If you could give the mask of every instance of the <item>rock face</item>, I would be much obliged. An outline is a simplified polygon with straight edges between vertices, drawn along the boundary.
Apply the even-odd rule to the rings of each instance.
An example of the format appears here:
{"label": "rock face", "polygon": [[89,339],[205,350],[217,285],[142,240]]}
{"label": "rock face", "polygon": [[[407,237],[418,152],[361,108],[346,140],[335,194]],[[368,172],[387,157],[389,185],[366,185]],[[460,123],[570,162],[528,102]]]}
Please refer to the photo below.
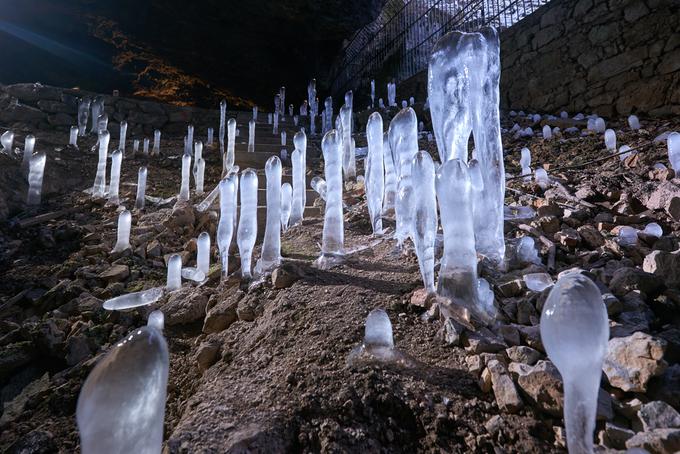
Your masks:
{"label": "rock face", "polygon": [[651,273],[662,278],[667,287],[676,287],[680,286],[680,252],[668,252],[659,250],[655,250],[646,256],[643,263],[643,270],[648,273]]}
{"label": "rock face", "polygon": [[666,342],[641,332],[637,332],[630,336],[611,339],[609,343],[608,352],[603,365],[603,369],[611,385],[627,392],[645,392],[649,381],[652,377],[662,374],[668,365],[662,358],[666,347]]}

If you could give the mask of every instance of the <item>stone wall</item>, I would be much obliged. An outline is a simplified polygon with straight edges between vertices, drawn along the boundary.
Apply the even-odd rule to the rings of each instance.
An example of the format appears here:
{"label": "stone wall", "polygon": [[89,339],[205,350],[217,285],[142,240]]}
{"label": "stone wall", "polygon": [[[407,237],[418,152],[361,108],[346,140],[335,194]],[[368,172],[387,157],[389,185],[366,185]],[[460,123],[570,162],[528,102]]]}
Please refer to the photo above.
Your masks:
{"label": "stone wall", "polygon": [[501,58],[502,70],[501,91],[502,105],[507,108],[551,112],[566,110],[572,113],[580,111],[608,116],[636,113],[657,116],[680,114],[680,0],[554,0],[501,34]]}
{"label": "stone wall", "polygon": [[[67,89],[30,83],[0,86],[0,126],[11,127],[13,123],[20,123],[36,129],[61,129],[67,132],[72,125],[77,125],[77,114],[78,98],[85,97],[94,98],[97,94],[75,89]],[[127,120],[129,134],[152,136],[154,129],[161,129],[164,133],[180,135],[186,133],[187,124],[193,124],[203,135],[209,126],[215,128],[215,137],[219,123],[219,111],[188,107],[181,107],[138,99],[101,95],[104,99],[106,112],[109,117],[109,130],[114,138],[118,136],[119,122]],[[229,112],[228,117],[236,116],[236,112]]]}

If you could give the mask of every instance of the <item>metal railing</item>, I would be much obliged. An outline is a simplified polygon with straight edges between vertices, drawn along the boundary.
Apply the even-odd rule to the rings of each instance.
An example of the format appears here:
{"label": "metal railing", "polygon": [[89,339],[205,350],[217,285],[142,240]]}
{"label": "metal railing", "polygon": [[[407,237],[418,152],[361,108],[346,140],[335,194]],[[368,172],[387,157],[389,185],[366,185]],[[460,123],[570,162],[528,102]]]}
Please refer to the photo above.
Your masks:
{"label": "metal railing", "polygon": [[331,72],[331,90],[334,97],[351,89],[357,91],[368,87],[372,78],[378,83],[393,81],[399,83],[427,68],[430,51],[441,36],[453,30],[474,31],[484,26],[491,25],[501,29],[511,26],[551,0],[388,0],[378,18],[358,31],[344,47]]}

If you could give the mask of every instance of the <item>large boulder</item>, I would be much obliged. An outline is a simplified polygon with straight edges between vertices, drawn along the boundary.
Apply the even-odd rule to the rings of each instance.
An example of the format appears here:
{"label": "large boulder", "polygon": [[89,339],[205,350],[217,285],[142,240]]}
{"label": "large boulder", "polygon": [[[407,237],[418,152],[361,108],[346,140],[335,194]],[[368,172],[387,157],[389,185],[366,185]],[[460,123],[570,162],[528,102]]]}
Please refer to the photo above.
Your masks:
{"label": "large boulder", "polygon": [[609,339],[608,352],[603,365],[603,369],[611,385],[627,392],[646,392],[648,382],[652,377],[662,374],[667,366],[663,358],[666,342],[641,332],[635,332],[632,336]]}

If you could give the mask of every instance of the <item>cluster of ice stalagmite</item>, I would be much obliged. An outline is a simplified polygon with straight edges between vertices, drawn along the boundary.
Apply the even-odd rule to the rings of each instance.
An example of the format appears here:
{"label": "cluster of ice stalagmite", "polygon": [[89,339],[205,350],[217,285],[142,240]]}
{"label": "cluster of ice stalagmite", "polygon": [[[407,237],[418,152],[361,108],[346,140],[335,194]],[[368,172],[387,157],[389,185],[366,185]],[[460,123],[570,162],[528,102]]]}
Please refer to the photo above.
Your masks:
{"label": "cluster of ice stalagmite", "polygon": [[22,172],[24,175],[28,175],[29,167],[30,160],[33,155],[34,150],[35,146],[35,137],[32,135],[27,135],[25,139],[24,145],[24,149],[21,166]]}
{"label": "cluster of ice stalagmite", "polygon": [[261,256],[256,265],[256,273],[263,274],[279,265],[281,258],[281,244],[280,240],[281,228],[281,182],[282,168],[281,161],[278,156],[273,156],[266,161],[265,170],[267,187],[266,196],[266,222],[264,238],[261,252]]}
{"label": "cluster of ice stalagmite", "polygon": [[190,196],[190,184],[191,162],[191,155],[185,154],[182,158],[181,183],[180,191],[177,199],[179,203],[180,202],[184,202],[189,200]]}
{"label": "cluster of ice stalagmite", "polygon": [[248,279],[252,278],[251,269],[252,252],[256,241],[258,224],[257,219],[258,185],[258,177],[255,171],[251,169],[246,169],[242,175],[240,181],[240,199],[241,203],[238,230],[237,231],[237,242],[241,259],[241,274],[243,278]]}
{"label": "cluster of ice stalagmite", "polygon": [[418,189],[414,193],[414,214],[413,239],[421,273],[426,291],[430,293],[435,293],[434,272],[435,250],[435,242],[438,224],[437,206],[435,186],[435,166],[430,154],[424,151],[419,151],[413,160],[412,167],[412,174],[413,186]]}
{"label": "cluster of ice stalagmite", "polygon": [[123,154],[121,150],[115,150],[112,154],[112,160],[110,182],[108,196],[108,202],[115,205],[118,205],[120,201],[119,198],[119,188]]}
{"label": "cluster of ice stalagmite", "polygon": [[324,159],[324,166],[326,181],[326,202],[322,240],[322,252],[316,263],[321,268],[327,268],[337,262],[344,254],[344,226],[342,196],[343,189],[342,174],[342,139],[337,131],[333,129],[326,133],[322,140],[322,148]]}
{"label": "cluster of ice stalagmite", "polygon": [[385,180],[384,172],[383,143],[383,124],[382,117],[379,112],[374,112],[369,118],[366,129],[368,148],[368,152],[365,165],[365,190],[369,214],[374,235],[381,234],[383,230],[382,221],[382,215]]}
{"label": "cluster of ice stalagmite", "polygon": [[135,208],[140,210],[144,209],[145,203],[145,196],[147,176],[147,167],[140,167],[138,171],[138,179],[136,195],[135,204]]}
{"label": "cluster of ice stalagmite", "polygon": [[235,190],[233,178],[225,178],[219,182],[220,210],[220,218],[217,231],[217,242],[222,268],[222,275],[225,276],[228,274],[228,260],[229,250],[234,230],[234,218],[236,210],[236,206],[234,202]]}
{"label": "cluster of ice stalagmite", "polygon": [[77,119],[78,123],[78,135],[82,137],[86,135],[87,131],[87,125],[89,116],[89,112],[91,100],[88,97],[83,99],[79,99]]}
{"label": "cluster of ice stalagmite", "polygon": [[541,340],[549,357],[561,373],[564,384],[564,416],[568,451],[574,453],[592,453],[598,395],[602,371],[602,364],[607,351],[609,332],[608,316],[598,287],[586,276],[572,271],[561,277],[551,291],[543,307],[540,323]]}
{"label": "cluster of ice stalagmite", "polygon": [[99,133],[99,154],[97,171],[92,193],[94,197],[104,197],[106,193],[106,169],[108,154],[108,147],[110,139],[110,135],[108,131],[105,130]]}
{"label": "cluster of ice stalagmite", "polygon": [[290,220],[293,195],[293,189],[290,183],[282,183],[281,190],[281,228],[283,232],[288,230]]}
{"label": "cluster of ice stalagmite", "polygon": [[408,107],[399,112],[392,120],[388,131],[390,147],[396,172],[397,181],[395,207],[396,217],[396,231],[395,236],[400,247],[407,238],[412,237],[413,211],[413,185],[411,179],[411,170],[413,158],[418,151],[417,130],[417,118],[415,112],[412,108]]}
{"label": "cluster of ice stalagmite", "polygon": [[474,138],[475,146],[473,157],[479,161],[484,187],[475,203],[481,207],[481,211],[487,214],[487,221],[481,231],[476,232],[476,251],[497,264],[501,264],[505,255],[505,247],[503,233],[503,208],[505,188],[505,176],[500,132],[499,93],[500,66],[498,32],[490,27],[485,27],[478,33],[450,32],[437,42],[430,57],[428,81],[429,103],[436,140],[442,161],[454,159],[468,160],[468,141],[471,133]]}
{"label": "cluster of ice stalagmite", "polygon": [[46,161],[46,156],[44,152],[40,151],[32,156],[29,162],[29,168],[28,179],[29,187],[27,197],[27,205],[36,205],[40,204],[41,200],[43,178]]}
{"label": "cluster of ice stalagmite", "polygon": [[119,215],[117,229],[117,241],[111,253],[118,253],[130,248],[130,237],[132,216],[130,211],[124,209]]}
{"label": "cluster of ice stalagmite", "polygon": [[116,344],[97,364],[87,378],[78,397],[76,416],[80,437],[80,448],[84,454],[107,453],[160,453],[162,448],[163,430],[169,363],[169,355],[166,341],[158,327],[158,314],[146,326],[136,329]]}

